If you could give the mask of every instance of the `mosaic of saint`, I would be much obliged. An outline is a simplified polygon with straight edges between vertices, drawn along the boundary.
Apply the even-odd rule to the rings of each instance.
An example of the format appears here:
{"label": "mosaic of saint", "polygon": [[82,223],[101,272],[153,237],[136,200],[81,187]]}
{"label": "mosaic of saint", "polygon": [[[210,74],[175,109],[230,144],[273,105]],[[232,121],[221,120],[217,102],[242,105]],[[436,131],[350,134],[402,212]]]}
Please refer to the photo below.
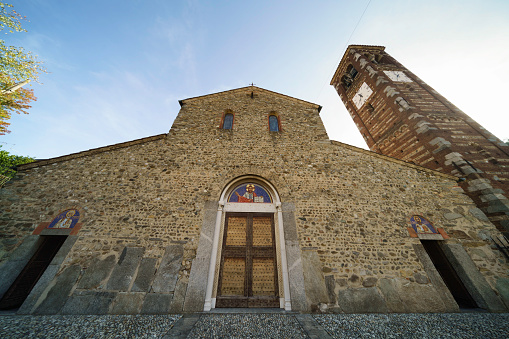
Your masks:
{"label": "mosaic of saint", "polygon": [[436,234],[437,232],[429,221],[424,218],[425,217],[419,216],[413,216],[410,218],[410,222],[415,231],[418,233]]}
{"label": "mosaic of saint", "polygon": [[246,183],[248,184],[243,184],[237,187],[230,195],[227,202],[252,203],[272,203],[271,197],[268,193],[262,186],[256,184],[250,183]]}
{"label": "mosaic of saint", "polygon": [[53,220],[48,227],[49,228],[60,229],[65,229],[72,228],[75,226],[79,219],[80,215],[78,210],[74,209],[70,209],[61,213],[54,219]]}

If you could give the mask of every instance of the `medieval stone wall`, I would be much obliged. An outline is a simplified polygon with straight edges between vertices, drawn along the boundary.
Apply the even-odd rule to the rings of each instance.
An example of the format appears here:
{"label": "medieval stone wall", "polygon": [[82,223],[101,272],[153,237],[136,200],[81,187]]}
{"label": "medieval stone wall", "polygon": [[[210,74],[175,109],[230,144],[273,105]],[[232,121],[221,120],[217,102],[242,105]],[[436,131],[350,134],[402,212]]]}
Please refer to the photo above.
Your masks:
{"label": "medieval stone wall", "polygon": [[[76,313],[97,312],[124,313],[182,311],[190,270],[196,255],[206,204],[217,203],[225,185],[241,175],[257,175],[271,182],[278,192],[282,202],[295,204],[294,214],[302,256],[309,307],[349,312],[370,310],[356,309],[359,300],[377,300],[374,311],[436,311],[451,310],[451,305],[440,301],[440,286],[434,284],[415,249],[420,239],[410,237],[407,229],[411,215],[423,215],[451,236],[447,243],[462,245],[492,288],[496,291],[501,279],[507,279],[508,263],[494,247],[489,235],[498,232],[449,176],[329,140],[319,116],[319,106],[253,87],[184,100],[180,112],[167,136],[94,152],[88,152],[23,167],[16,179],[0,190],[0,207],[4,212],[0,218],[2,233],[2,261],[8,261],[14,250],[40,223],[51,221],[60,211],[74,207],[82,211],[81,228],[76,240],[51,283],[43,287],[23,311],[27,313]],[[63,285],[65,280],[69,297],[50,302],[52,289]],[[234,113],[233,130],[223,130],[220,125],[224,113],[228,110]],[[269,132],[268,114],[278,115],[282,132]],[[396,302],[391,296],[392,291],[409,296]],[[162,300],[160,306],[149,306],[157,299]],[[86,302],[93,306],[81,307]],[[100,299],[100,305],[92,304]]]}

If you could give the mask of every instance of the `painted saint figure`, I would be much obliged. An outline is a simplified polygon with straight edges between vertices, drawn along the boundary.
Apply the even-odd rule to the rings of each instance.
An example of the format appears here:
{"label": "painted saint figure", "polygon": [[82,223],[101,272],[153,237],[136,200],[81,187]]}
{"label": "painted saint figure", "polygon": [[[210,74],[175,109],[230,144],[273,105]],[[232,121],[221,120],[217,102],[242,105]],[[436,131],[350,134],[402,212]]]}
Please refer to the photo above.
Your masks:
{"label": "painted saint figure", "polygon": [[53,227],[56,228],[70,228],[70,227],[72,223],[72,217],[74,216],[75,212],[74,210],[71,210],[67,212],[65,218],[63,218]]}
{"label": "painted saint figure", "polygon": [[416,232],[419,233],[424,234],[422,233],[431,234],[437,233],[436,231],[430,222],[423,217],[422,217],[415,215],[411,217],[410,222]]}
{"label": "painted saint figure", "polygon": [[238,202],[246,202],[250,203],[255,202],[264,202],[262,196],[258,196],[255,192],[255,186],[252,184],[247,184],[246,187],[246,191],[243,196],[238,193],[239,192],[235,192],[238,198]]}
{"label": "painted saint figure", "polygon": [[272,203],[272,199],[266,190],[262,186],[252,183],[246,183],[238,186],[229,194],[228,202],[241,203]]}
{"label": "painted saint figure", "polygon": [[417,216],[415,216],[414,219],[416,222],[417,223],[416,226],[419,232],[425,233],[429,232],[429,230],[427,226],[423,224],[421,219]]}
{"label": "painted saint figure", "polygon": [[55,228],[64,229],[73,228],[76,224],[78,221],[80,217],[80,213],[75,209],[71,209],[62,212],[55,218],[53,220],[49,225],[47,228]]}

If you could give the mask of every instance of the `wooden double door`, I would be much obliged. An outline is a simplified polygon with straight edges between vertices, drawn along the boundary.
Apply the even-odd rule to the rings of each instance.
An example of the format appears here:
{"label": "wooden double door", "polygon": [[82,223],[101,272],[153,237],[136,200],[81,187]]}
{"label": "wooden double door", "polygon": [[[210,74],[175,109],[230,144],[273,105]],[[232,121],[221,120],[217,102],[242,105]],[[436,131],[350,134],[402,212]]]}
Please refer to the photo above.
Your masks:
{"label": "wooden double door", "polygon": [[274,223],[274,215],[261,213],[226,213],[225,225],[216,303],[216,307],[279,307],[279,297],[277,271]]}

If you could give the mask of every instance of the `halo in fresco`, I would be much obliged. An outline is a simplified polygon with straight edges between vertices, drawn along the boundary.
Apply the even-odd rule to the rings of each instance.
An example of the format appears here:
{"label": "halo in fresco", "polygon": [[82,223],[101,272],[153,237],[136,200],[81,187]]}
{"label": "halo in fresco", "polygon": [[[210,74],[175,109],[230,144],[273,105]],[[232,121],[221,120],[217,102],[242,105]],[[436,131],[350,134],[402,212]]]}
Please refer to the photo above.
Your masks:
{"label": "halo in fresco", "polygon": [[53,220],[48,227],[49,228],[60,229],[65,229],[74,228],[74,227],[78,221],[80,216],[79,211],[75,209],[70,209],[61,213],[55,218]]}
{"label": "halo in fresco", "polygon": [[272,199],[266,190],[261,186],[257,184],[251,183],[247,183],[241,185],[234,189],[228,198],[227,202],[250,203],[272,203]]}
{"label": "halo in fresco", "polygon": [[415,215],[410,218],[410,222],[412,226],[417,233],[423,234],[436,234],[437,232],[430,222],[428,220],[421,216],[420,216]]}

